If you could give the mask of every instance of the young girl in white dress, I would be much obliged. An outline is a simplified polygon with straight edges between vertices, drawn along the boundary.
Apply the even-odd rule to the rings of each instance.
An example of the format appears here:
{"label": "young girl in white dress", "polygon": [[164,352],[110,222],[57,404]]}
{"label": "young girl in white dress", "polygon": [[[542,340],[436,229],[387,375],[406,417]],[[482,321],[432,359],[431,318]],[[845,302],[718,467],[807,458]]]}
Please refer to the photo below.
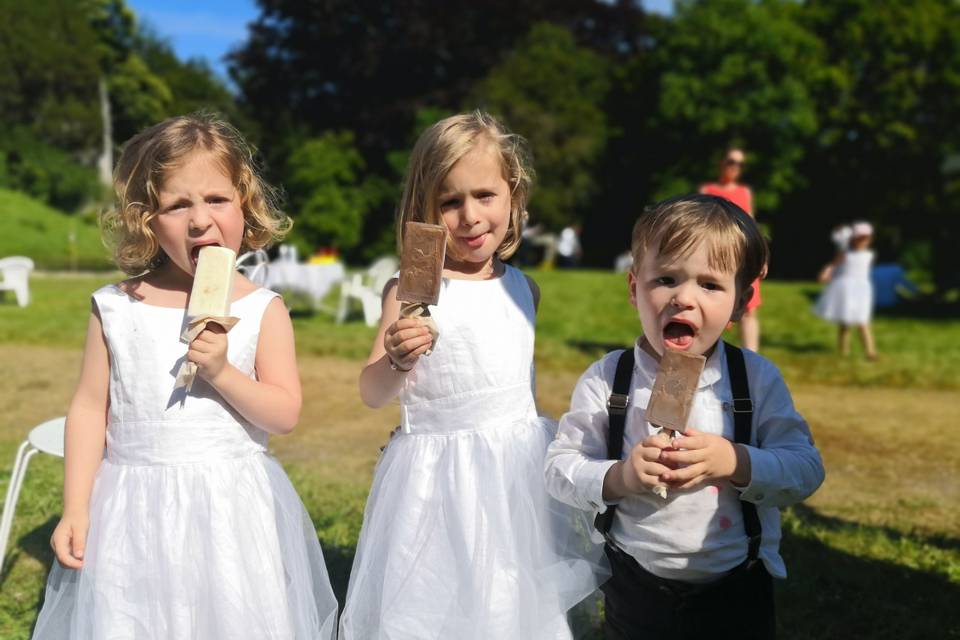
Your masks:
{"label": "young girl in white dress", "polygon": [[594,566],[581,555],[583,539],[573,527],[573,513],[545,493],[542,474],[544,456],[557,425],[538,415],[534,401],[533,358],[535,316],[540,292],[533,281],[501,261],[513,253],[519,242],[531,175],[524,143],[488,115],[478,112],[443,119],[425,131],[413,148],[398,216],[398,236],[407,220],[444,224],[449,234],[440,301],[430,312],[440,331],[436,344],[420,319],[398,319],[397,279],[388,283],[383,294],[383,320],[359,384],[362,398],[371,407],[380,407],[400,395],[401,428],[388,444],[375,471],[341,622],[341,639],[406,638],[428,639],[569,638],[566,612],[596,588]]}
{"label": "young girl in white dress", "polygon": [[[337,608],[314,527],[283,469],[267,452],[268,435],[290,433],[299,419],[301,397],[291,321],[280,298],[236,273],[230,314],[240,320],[228,333],[211,324],[188,345],[179,340],[200,247],[214,243],[237,251],[263,247],[287,230],[288,220],[273,205],[272,190],[257,176],[250,149],[236,130],[211,115],[171,118],[140,133],[127,143],[114,174],[118,206],[104,218],[104,231],[113,239],[117,265],[134,277],[94,292],[80,380],[66,419],[64,513],[50,540],[56,555],[33,638],[41,639],[329,639],[335,637]],[[199,372],[190,392],[175,387],[175,375],[185,359],[197,364]]]}
{"label": "young girl in white dress", "polygon": [[[835,259],[821,271],[820,280],[828,283],[814,307],[816,314],[826,320],[838,323],[838,349],[843,356],[849,354],[850,326],[857,326],[867,359],[874,360],[878,357],[870,325],[873,307],[873,288],[869,276],[875,253],[870,249],[873,233],[872,225],[867,222],[856,222],[849,228],[848,245],[846,249],[839,251]],[[839,242],[847,235],[838,229],[834,234],[834,241]]]}

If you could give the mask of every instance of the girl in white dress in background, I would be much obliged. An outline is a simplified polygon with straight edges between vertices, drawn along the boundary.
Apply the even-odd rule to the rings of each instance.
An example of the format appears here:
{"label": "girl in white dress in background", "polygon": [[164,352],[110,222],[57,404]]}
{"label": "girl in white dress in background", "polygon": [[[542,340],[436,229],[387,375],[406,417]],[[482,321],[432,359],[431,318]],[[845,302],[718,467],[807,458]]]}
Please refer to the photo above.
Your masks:
{"label": "girl in white dress in background", "polygon": [[[268,434],[289,434],[299,419],[301,396],[291,320],[280,298],[236,273],[230,314],[240,319],[228,334],[212,324],[188,345],[180,340],[200,247],[214,243],[237,251],[261,248],[283,234],[289,222],[272,204],[271,191],[257,175],[250,150],[235,129],[210,115],[171,118],[140,133],[127,143],[114,176],[118,207],[104,218],[105,230],[114,240],[117,265],[135,277],[95,291],[80,380],[66,419],[64,513],[50,540],[56,554],[33,638],[63,640],[126,638],[167,640],[172,638],[310,640],[335,638],[337,609],[314,526],[282,468],[267,452]],[[199,371],[190,393],[175,387],[175,374],[185,359],[196,363]]]}
{"label": "girl in white dress in background", "polygon": [[[815,307],[816,314],[826,320],[838,323],[838,347],[841,355],[848,355],[850,347],[850,327],[857,326],[863,345],[864,353],[869,360],[876,360],[878,356],[870,324],[873,308],[873,290],[870,275],[875,253],[870,249],[874,229],[869,222],[856,222],[850,228],[847,249],[839,251],[835,259],[820,273],[820,281],[828,282]],[[834,234],[835,243],[846,235],[840,228]]]}
{"label": "girl in white dress in background", "polygon": [[533,281],[503,262],[518,246],[532,172],[522,139],[510,134],[491,116],[478,112],[443,119],[425,131],[413,148],[398,216],[398,237],[406,220],[444,224],[449,233],[440,300],[430,311],[440,331],[437,343],[419,319],[400,319],[395,279],[384,288],[382,324],[359,382],[362,398],[368,406],[379,407],[400,395],[401,429],[388,444],[375,471],[341,622],[342,640],[455,638],[459,640],[505,638],[546,639],[571,637],[565,613],[597,587],[594,567],[581,553],[590,546],[574,527],[574,512],[545,493],[542,471],[545,452],[555,433],[556,423],[538,415],[534,401],[533,358],[535,317],[540,292]]}

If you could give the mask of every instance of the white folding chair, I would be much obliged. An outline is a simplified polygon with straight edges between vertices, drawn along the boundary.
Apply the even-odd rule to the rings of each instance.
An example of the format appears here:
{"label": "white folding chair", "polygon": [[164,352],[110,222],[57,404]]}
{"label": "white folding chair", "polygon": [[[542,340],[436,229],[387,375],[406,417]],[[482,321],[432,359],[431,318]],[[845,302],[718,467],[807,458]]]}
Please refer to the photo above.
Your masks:
{"label": "white folding chair", "polygon": [[33,428],[18,449],[6,493],[2,514],[0,518],[0,574],[5,560],[7,545],[12,526],[15,509],[28,465],[31,458],[41,452],[60,457],[64,457],[64,439],[65,417],[59,417],[44,422]]}
{"label": "white folding chair", "polygon": [[242,255],[238,258],[236,263],[237,269],[247,277],[250,281],[259,286],[264,286],[267,279],[267,272],[269,260],[267,253],[260,248],[259,250],[248,252]]}
{"label": "white folding chair", "polygon": [[376,326],[380,319],[382,309],[381,304],[381,299],[384,286],[396,273],[398,266],[397,258],[390,256],[385,256],[378,259],[363,273],[355,273],[350,280],[341,283],[341,294],[337,317],[338,324],[344,322],[348,313],[351,299],[359,299],[363,309],[365,323],[369,326]]}
{"label": "white folding chair", "polygon": [[14,292],[19,306],[24,307],[29,304],[29,274],[34,268],[34,263],[30,258],[19,256],[13,256],[0,259],[0,291],[9,290]]}

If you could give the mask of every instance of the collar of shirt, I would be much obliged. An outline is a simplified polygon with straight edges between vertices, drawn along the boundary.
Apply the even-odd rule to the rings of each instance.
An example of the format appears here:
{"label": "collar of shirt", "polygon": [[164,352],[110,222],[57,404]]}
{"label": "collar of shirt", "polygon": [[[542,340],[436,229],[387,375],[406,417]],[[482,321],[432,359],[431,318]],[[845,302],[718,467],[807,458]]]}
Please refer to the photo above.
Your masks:
{"label": "collar of shirt", "polygon": [[[721,379],[726,369],[726,358],[723,340],[718,340],[712,354],[708,357],[698,383],[698,390],[711,386]],[[643,336],[636,340],[634,348],[635,364],[635,372],[641,375],[645,379],[650,381],[651,386],[656,377],[659,366],[658,362],[641,347]]]}

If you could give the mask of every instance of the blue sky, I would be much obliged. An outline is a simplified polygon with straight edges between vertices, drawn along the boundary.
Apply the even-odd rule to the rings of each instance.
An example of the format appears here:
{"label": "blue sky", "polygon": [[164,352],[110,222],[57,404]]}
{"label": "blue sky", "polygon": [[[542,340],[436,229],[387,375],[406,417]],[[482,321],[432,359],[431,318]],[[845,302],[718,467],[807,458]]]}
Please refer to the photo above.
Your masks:
{"label": "blue sky", "polygon": [[[204,58],[219,75],[226,78],[226,65],[223,58],[230,49],[245,40],[247,24],[256,18],[260,11],[253,0],[126,0],[129,5],[143,22],[149,23],[160,36],[169,40],[180,59]],[[672,13],[673,0],[642,0],[642,4],[648,11],[666,14]]]}

